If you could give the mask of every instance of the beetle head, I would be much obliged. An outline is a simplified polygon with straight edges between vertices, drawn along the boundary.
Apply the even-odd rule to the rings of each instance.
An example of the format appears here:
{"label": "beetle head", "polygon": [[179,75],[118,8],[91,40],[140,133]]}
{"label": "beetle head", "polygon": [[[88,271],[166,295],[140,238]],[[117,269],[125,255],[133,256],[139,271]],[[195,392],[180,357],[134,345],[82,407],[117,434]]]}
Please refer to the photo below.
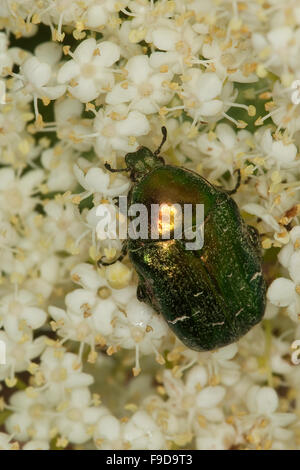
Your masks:
{"label": "beetle head", "polygon": [[127,168],[131,171],[132,179],[138,179],[154,169],[156,167],[164,165],[164,161],[162,157],[159,157],[152,152],[151,150],[146,147],[141,147],[135,152],[129,153],[125,156],[125,160]]}
{"label": "beetle head", "polygon": [[167,131],[165,127],[162,127],[162,131],[163,137],[161,143],[157,149],[154,153],[146,147],[141,147],[135,152],[129,153],[125,155],[126,168],[118,169],[112,169],[109,163],[105,163],[105,167],[108,171],[113,172],[119,172],[130,171],[130,176],[133,181],[136,181],[143,177],[146,174],[156,168],[165,164],[164,159],[159,156],[160,151],[167,138]]}
{"label": "beetle head", "polygon": [[158,148],[154,153],[146,147],[141,147],[135,152],[129,153],[125,156],[125,160],[127,167],[131,172],[131,179],[135,180],[140,178],[155,168],[164,165],[165,163],[163,158],[159,156],[160,151],[167,138],[167,131],[165,127],[162,127],[162,131],[163,137],[161,142]]}

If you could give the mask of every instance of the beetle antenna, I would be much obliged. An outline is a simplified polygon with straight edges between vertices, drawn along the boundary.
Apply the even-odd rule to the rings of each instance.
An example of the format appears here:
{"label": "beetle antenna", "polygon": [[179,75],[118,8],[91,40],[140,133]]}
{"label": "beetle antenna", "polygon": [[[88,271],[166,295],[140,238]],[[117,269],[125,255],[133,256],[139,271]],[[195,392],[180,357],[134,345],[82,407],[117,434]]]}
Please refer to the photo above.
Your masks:
{"label": "beetle antenna", "polygon": [[165,142],[166,142],[167,138],[167,130],[165,126],[164,125],[161,129],[163,136],[162,140],[158,148],[157,149],[154,153],[155,156],[158,156],[160,153],[160,151]]}
{"label": "beetle antenna", "polygon": [[106,162],[104,165],[107,170],[113,173],[118,172],[126,172],[131,170],[129,168],[117,169],[112,168],[110,164]]}
{"label": "beetle antenna", "polygon": [[235,187],[231,190],[227,191],[227,194],[231,195],[237,192],[238,189],[241,183],[241,173],[240,169],[237,169],[233,172],[236,173],[237,173],[238,177],[237,176],[237,181]]}

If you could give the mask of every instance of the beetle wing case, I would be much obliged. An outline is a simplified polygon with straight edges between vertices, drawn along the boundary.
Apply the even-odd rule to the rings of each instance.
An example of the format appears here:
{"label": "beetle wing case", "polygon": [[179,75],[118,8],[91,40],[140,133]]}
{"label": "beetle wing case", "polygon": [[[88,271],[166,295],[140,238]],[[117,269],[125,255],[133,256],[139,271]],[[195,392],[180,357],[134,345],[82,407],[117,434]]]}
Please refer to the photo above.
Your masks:
{"label": "beetle wing case", "polygon": [[154,203],[204,204],[204,246],[198,250],[186,250],[184,240],[129,240],[128,245],[129,256],[140,278],[139,298],[147,302],[157,311],[162,314],[170,327],[187,347],[200,351],[214,349],[231,343],[237,340],[262,319],[265,309],[266,287],[262,273],[261,260],[258,246],[253,235],[253,228],[246,225],[241,217],[236,203],[226,192],[212,185],[199,175],[183,168],[168,165],[158,168],[145,175],[133,188],[131,203],[142,203],[149,207]]}

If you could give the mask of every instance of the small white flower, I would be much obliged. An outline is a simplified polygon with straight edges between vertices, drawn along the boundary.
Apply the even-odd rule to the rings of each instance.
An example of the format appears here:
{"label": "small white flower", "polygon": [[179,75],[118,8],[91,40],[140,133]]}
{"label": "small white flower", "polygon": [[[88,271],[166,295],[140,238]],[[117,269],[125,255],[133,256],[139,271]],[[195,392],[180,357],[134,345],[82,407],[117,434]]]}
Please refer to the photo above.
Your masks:
{"label": "small white flower", "polygon": [[[157,26],[158,18],[167,18],[171,17],[174,10],[174,5],[164,5],[162,9],[160,4],[156,5],[154,3],[156,2],[150,2],[143,0],[142,1],[130,0],[128,7],[132,13],[128,18],[132,17],[130,21],[123,22],[126,23],[130,23],[131,28],[137,29],[139,32],[139,28],[145,28],[146,24],[151,32],[153,26]],[[129,12],[127,7],[125,11]],[[172,24],[171,20],[169,24]]]}
{"label": "small white flower", "polygon": [[86,263],[82,263],[77,265],[73,268],[71,272],[71,276],[73,281],[81,286],[85,289],[98,293],[99,297],[103,299],[112,297],[115,302],[123,308],[130,300],[135,294],[135,287],[129,286],[124,288],[116,289],[111,286],[107,281],[107,277],[102,273],[97,272],[94,267],[90,264]]}
{"label": "small white flower", "polygon": [[5,214],[0,214],[0,247],[5,250],[7,247],[11,247],[16,246],[20,240],[16,230],[11,223],[6,220]]}
{"label": "small white flower", "polygon": [[20,18],[20,22],[16,22],[16,11],[14,14],[12,11],[12,4],[11,0],[5,3],[1,2],[0,9],[0,15],[6,20],[7,24],[6,26],[9,32],[13,32],[18,35],[18,33],[22,37],[30,37],[37,33],[37,26],[29,22],[24,21],[28,14],[32,13],[33,4],[32,0],[21,1],[19,0],[15,3],[17,12]]}
{"label": "small white flower", "polygon": [[118,310],[116,305],[112,299],[102,299],[97,297],[97,294],[89,290],[81,289],[77,289],[66,295],[66,302],[67,312],[61,309],[54,307],[49,307],[49,313],[62,327],[60,333],[64,336],[70,336],[73,340],[88,343],[92,346],[95,346],[97,334],[100,334],[104,337],[113,333],[112,321]]}
{"label": "small white flower", "polygon": [[280,230],[280,226],[276,220],[273,215],[271,215],[269,211],[261,205],[254,203],[248,203],[243,206],[243,210],[258,217],[264,221],[267,225],[269,227],[275,231],[279,232]]}
{"label": "small white flower", "polygon": [[88,27],[92,29],[102,27],[100,26],[106,25],[109,19],[120,10],[123,8],[125,8],[128,3],[128,0],[97,0],[97,2],[94,2],[90,5],[88,7],[86,12],[85,23]]}
{"label": "small white flower", "polygon": [[[82,159],[79,159],[77,164],[74,165],[74,172],[77,179],[80,184],[87,192],[86,196],[91,194],[98,193],[104,196],[114,197],[119,195],[125,192],[129,189],[130,183],[127,178],[122,175],[117,176],[111,184],[110,174],[101,168],[88,165],[86,161]],[[79,168],[82,163],[83,169]]]}
{"label": "small white flower", "polygon": [[76,184],[76,180],[72,170],[76,156],[78,156],[70,149],[65,149],[58,145],[58,146],[44,150],[41,156],[41,161],[47,175],[47,186],[50,191],[65,191],[74,189]]}
{"label": "small white flower", "polygon": [[272,108],[272,111],[264,116],[264,120],[269,115],[279,130],[283,128],[287,130],[289,137],[292,137],[296,132],[300,130],[300,105],[292,103],[291,99],[291,95],[292,89],[286,87],[278,81],[273,85],[272,96],[274,104]]}
{"label": "small white flower", "polygon": [[234,444],[237,438],[236,433],[234,427],[226,423],[220,423],[216,424],[210,424],[203,429],[199,425],[196,435],[196,446],[197,450],[227,450],[231,448]]}
{"label": "small white flower", "polygon": [[[187,421],[185,413],[180,412],[176,414],[168,402],[164,400],[157,395],[149,395],[144,399],[142,403],[143,409],[147,410],[151,415],[152,419],[159,424],[161,430],[163,430],[165,436],[167,436],[169,440],[176,442],[176,440],[182,436],[186,433],[188,435],[189,433]],[[139,376],[140,380],[144,380],[145,381],[145,377]],[[163,421],[159,418],[163,416]],[[146,390],[149,390],[149,384]],[[144,386],[147,384],[144,382]]]}
{"label": "small white flower", "polygon": [[290,240],[288,244],[283,247],[280,251],[278,255],[278,259],[282,266],[288,269],[292,255],[300,251],[300,226],[296,224],[289,233]]}
{"label": "small white flower", "polygon": [[265,308],[264,318],[267,320],[273,319],[278,314],[279,308],[274,305],[269,301],[267,301],[266,310]]}
{"label": "small white flower", "polygon": [[[22,329],[21,324],[22,322],[33,329],[39,328],[45,323],[47,316],[46,312],[42,309],[36,306],[37,300],[35,296],[29,291],[22,289],[17,293],[4,296],[1,298],[0,309],[0,321],[6,332],[13,336],[15,335],[17,331]],[[21,332],[18,336],[21,336]]]}
{"label": "small white flower", "polygon": [[289,341],[285,341],[279,337],[280,338],[272,338],[272,351],[270,356],[272,370],[274,374],[281,374],[283,375],[292,373],[294,367],[287,358],[291,351],[291,345]]}
{"label": "small white flower", "polygon": [[223,412],[220,406],[226,392],[225,388],[221,386],[212,386],[208,385],[208,375],[206,369],[202,366],[198,366],[196,365],[188,372],[184,383],[180,380],[173,377],[170,371],[165,370],[163,383],[169,398],[169,404],[173,409],[185,407],[185,409],[189,409],[188,422],[191,425],[196,412],[210,422],[221,422],[224,417]]}
{"label": "small white flower", "polygon": [[167,68],[165,73],[161,73],[151,66],[151,59],[144,55],[138,55],[129,59],[126,65],[126,69],[128,74],[125,80],[117,84],[113,87],[112,91],[107,94],[106,98],[106,102],[111,105],[116,105],[120,103],[126,103],[130,102],[130,107],[144,114],[149,114],[157,112],[162,105],[166,105],[171,99],[174,93],[166,87],[165,82],[171,80],[173,73],[169,72]]}
{"label": "small white flower", "polygon": [[47,24],[52,23],[58,25],[57,29],[58,35],[62,35],[62,25],[70,25],[74,26],[77,21],[81,21],[83,16],[85,12],[86,7],[85,6],[86,2],[80,3],[74,2],[71,0],[65,0],[62,2],[59,0],[52,0],[51,6],[52,8],[45,7],[40,10],[40,14],[43,21]]}
{"label": "small white flower", "polygon": [[55,100],[64,94],[66,89],[65,85],[58,85],[52,84],[53,78],[53,66],[59,61],[61,54],[61,47],[55,43],[50,42],[39,45],[35,52],[36,55],[27,59],[21,67],[21,73],[25,82],[27,91],[35,96],[39,98],[47,98],[51,100]]}
{"label": "small white flower", "polygon": [[83,444],[91,439],[91,430],[95,424],[96,424],[103,412],[100,407],[91,406],[92,400],[90,391],[86,388],[78,388],[72,390],[66,400],[62,404],[62,410],[59,414],[55,423],[60,434],[66,438],[70,442],[76,444]]}
{"label": "small white flower", "polygon": [[236,93],[234,93],[232,84],[228,82],[224,84],[215,72],[204,72],[198,68],[193,68],[188,70],[188,80],[183,83],[183,91],[182,95],[185,109],[189,115],[197,121],[208,121],[217,120],[223,117],[225,112],[231,105],[235,98]]}
{"label": "small white flower", "polygon": [[168,333],[167,327],[165,323],[156,313],[152,308],[145,304],[140,302],[135,297],[126,305],[126,319],[122,313],[118,314],[113,337],[117,344],[121,344],[122,348],[129,349],[137,348],[142,353],[147,354],[156,353],[164,338]]}
{"label": "small white flower", "polygon": [[41,393],[37,393],[36,396],[31,396],[25,391],[17,391],[10,399],[10,406],[13,412],[7,419],[5,423],[6,429],[15,436],[18,440],[25,441],[33,437],[47,441],[50,439],[50,431],[53,418],[53,412],[50,411],[48,402],[45,396]]}
{"label": "small white flower", "polygon": [[33,136],[29,135],[26,129],[27,122],[33,119],[33,115],[30,108],[30,96],[25,97],[22,91],[6,90],[6,100],[10,105],[1,107],[0,120],[0,127],[2,130],[0,134],[0,162],[4,165],[10,165],[19,170],[24,168],[36,158],[40,152],[40,148],[37,144]]}
{"label": "small white flower", "polygon": [[250,60],[250,53],[251,49],[246,47],[240,48],[236,41],[232,41],[231,46],[224,48],[222,39],[215,38],[211,41],[204,43],[202,49],[202,55],[207,59],[207,63],[213,63],[216,72],[220,78],[225,79],[227,78],[229,81],[243,83],[251,83],[255,82],[259,79],[256,74],[248,71],[246,65]]}
{"label": "small white flower", "polygon": [[207,26],[209,19],[214,19],[216,15],[220,8],[223,8],[223,4],[219,5],[213,4],[209,4],[204,0],[191,0],[187,3],[180,0],[175,0],[176,12],[184,13],[186,10],[193,11],[200,15],[204,15],[204,25]]}
{"label": "small white flower", "polygon": [[169,19],[162,18],[159,20],[154,20],[153,24],[150,24],[145,38],[147,42],[154,44],[159,51],[153,53],[153,65],[155,66],[168,65],[174,73],[184,73],[187,64],[191,65],[199,53],[203,42],[203,38],[202,34],[197,34],[188,22],[185,22],[179,26],[173,21]]}
{"label": "small white flower", "polygon": [[[55,101],[54,107],[55,123],[55,127],[52,129],[56,131],[61,143],[65,143],[66,147],[71,147],[76,151],[85,152],[91,150],[92,142],[90,136],[92,131],[93,119],[85,119],[81,117],[83,112],[84,106],[80,101],[71,97],[68,97],[63,99]],[[51,124],[47,128],[47,129],[51,128]]]}
{"label": "small white flower", "polygon": [[[66,311],[53,306],[49,307],[49,313],[57,323],[59,335],[63,337],[67,336],[76,341],[90,344],[93,349],[100,335],[101,341],[112,347],[119,346],[125,349],[134,349],[136,353],[136,369],[139,370],[139,353],[159,355],[158,350],[164,337],[167,333],[167,328],[164,321],[148,306],[136,300],[136,288],[132,286],[114,289],[111,284],[120,283],[120,274],[114,279],[115,273],[109,273],[109,266],[106,270],[108,281],[100,275],[89,264],[80,264],[72,272],[72,278],[86,288],[77,289],[66,296]],[[112,266],[118,274],[120,270],[118,264],[122,267],[121,263],[116,263]]]}
{"label": "small white flower", "polygon": [[39,185],[44,180],[44,172],[40,169],[29,171],[21,177],[17,177],[12,167],[0,168],[0,204],[3,211],[8,214],[19,214],[20,216],[24,216],[30,212],[37,202],[37,199],[31,196],[36,192]]}
{"label": "small white flower", "polygon": [[[40,336],[34,340],[31,330],[26,330],[20,338],[20,330],[15,330],[13,337],[0,329],[0,340],[3,341],[6,346],[6,365],[1,365],[0,372],[0,380],[8,379],[13,381],[15,372],[21,372],[26,370],[32,360],[41,354],[45,347],[45,336]],[[20,339],[16,341],[16,337]]]}
{"label": "small white flower", "polygon": [[186,94],[186,100],[195,99],[195,111],[193,112],[205,117],[208,116],[213,116],[219,113],[223,107],[223,103],[219,98],[222,88],[222,82],[215,73],[211,72],[202,73],[200,69],[192,69],[190,72],[191,79],[184,85],[184,91]]}
{"label": "small white flower", "polygon": [[231,126],[225,123],[221,123],[216,126],[214,140],[205,132],[201,134],[197,140],[197,147],[208,157],[203,160],[203,165],[207,168],[211,170],[210,174],[210,178],[214,180],[218,178],[228,171],[232,174],[235,168],[235,164],[243,153],[249,151],[249,146],[246,141],[252,136],[248,131],[242,130],[237,133],[233,130]]}
{"label": "small white flower", "polygon": [[155,450],[164,448],[165,444],[165,439],[163,434],[160,430],[156,424],[148,414],[144,411],[137,411],[131,418],[124,426],[123,431],[123,437],[124,441],[129,442],[132,449],[139,450],[141,449],[146,450],[150,449]]}
{"label": "small white flower", "polygon": [[8,73],[4,73],[11,68],[13,64],[13,61],[9,53],[8,47],[8,39],[7,35],[3,32],[1,32],[0,35],[0,75],[5,75]]}
{"label": "small white flower", "polygon": [[131,111],[124,103],[113,107],[107,106],[105,111],[99,110],[95,119],[94,120],[94,128],[96,135],[95,150],[98,156],[105,160],[109,159],[113,151],[121,152],[123,156],[125,152],[133,152],[139,147],[136,138],[147,134],[150,130],[149,122],[144,114],[135,110]]}
{"label": "small white flower", "polygon": [[280,277],[274,280],[267,291],[268,298],[273,305],[280,307],[287,307],[287,310],[291,318],[295,321],[299,321],[300,307],[300,253],[299,251],[290,255],[288,266],[288,271],[291,279]]}
{"label": "small white flower", "polygon": [[49,403],[55,405],[63,401],[66,395],[66,391],[86,387],[92,384],[95,381],[91,375],[82,372],[82,366],[78,358],[75,354],[67,352],[62,348],[61,349],[48,347],[43,353],[41,357],[40,370],[44,379],[46,387],[44,392]]}
{"label": "small white flower", "polygon": [[264,157],[266,161],[266,168],[270,168],[274,166],[278,168],[291,168],[300,163],[295,161],[297,153],[297,148],[295,144],[290,142],[286,142],[282,139],[283,140],[276,140],[272,137],[270,129],[260,129],[256,133],[255,137],[257,141],[258,146],[262,151]]}
{"label": "small white flower", "polygon": [[98,192],[105,194],[108,188],[110,179],[109,174],[101,169],[102,168],[97,168],[93,167],[89,169],[84,173],[79,167],[78,165],[74,165],[74,172],[79,182],[84,189],[91,193]]}
{"label": "small white flower", "polygon": [[233,360],[237,353],[238,349],[237,344],[231,344],[214,351],[210,354],[205,353],[201,354],[206,362],[209,374],[212,379],[215,378],[219,380],[221,385],[229,386],[233,386],[240,378],[241,374],[239,364],[234,360]]}
{"label": "small white flower", "polygon": [[[289,425],[295,421],[296,417],[293,413],[278,412],[279,400],[276,391],[270,387],[260,387],[255,385],[249,389],[246,398],[247,405],[249,410],[253,415],[255,419],[266,417],[266,426],[260,429],[260,432],[276,440],[283,441],[287,441],[293,437],[293,430],[284,429]],[[258,428],[256,433],[259,433]],[[255,434],[255,430],[252,427],[253,430]]]}
{"label": "small white flower", "polygon": [[30,450],[28,451],[36,450],[40,451],[41,450],[48,450],[50,449],[50,445],[47,441],[37,440],[33,440],[26,442],[26,444],[21,448],[24,450]]}
{"label": "small white flower", "polygon": [[35,55],[40,61],[49,65],[53,68],[55,69],[61,58],[62,54],[62,48],[59,44],[52,41],[48,41],[40,44],[36,47],[34,51]]}
{"label": "small white flower", "polygon": [[293,28],[287,25],[281,26],[270,29],[266,34],[259,32],[254,33],[251,38],[254,49],[257,54],[259,59],[263,61],[264,67],[269,70],[278,75],[283,75],[286,71],[288,69],[298,72],[299,68],[296,58],[299,53],[300,47],[299,38]]}
{"label": "small white flower", "polygon": [[97,424],[95,425],[94,438],[96,446],[103,450],[122,449],[123,444],[122,439],[122,429],[120,421],[114,416],[112,416],[107,410],[106,414],[104,411],[102,416],[98,420]]}
{"label": "small white flower", "polygon": [[12,436],[3,432],[0,432],[0,450],[15,450],[19,449],[19,446],[15,444],[17,443],[12,442]]}
{"label": "small white flower", "polygon": [[114,75],[110,68],[120,57],[120,51],[118,46],[112,42],[108,41],[104,41],[97,43],[95,39],[90,38],[81,42],[74,52],[71,54],[72,59],[64,63],[59,71],[57,79],[61,83],[70,83],[68,87],[69,92],[76,98],[85,103],[93,100],[99,96],[99,94],[104,92],[111,88],[114,82]]}
{"label": "small white flower", "polygon": [[81,241],[81,236],[84,232],[84,227],[80,221],[76,206],[69,202],[65,202],[62,200],[57,201],[53,200],[49,200],[45,205],[46,219],[44,223],[44,232],[51,241],[54,250],[67,250],[72,251],[73,244],[78,240]]}
{"label": "small white flower", "polygon": [[196,407],[203,416],[207,419],[211,421],[217,421],[217,422],[223,418],[221,410],[217,408],[223,399],[225,395],[226,391],[223,386],[207,386],[197,394],[196,401]]}
{"label": "small white flower", "polygon": [[[2,271],[12,279],[17,279],[17,282],[23,282],[22,287],[34,294],[39,303],[50,296],[54,285],[60,279],[60,275],[64,277],[63,267],[64,263],[61,258],[54,254],[55,247],[48,233],[44,229],[45,218],[33,211],[29,215],[23,218],[22,223],[30,237],[21,236],[18,240],[16,246],[14,243],[12,250],[4,250],[0,251]],[[28,275],[28,273],[34,273],[34,275]],[[53,237],[57,236],[57,230],[55,234]],[[20,253],[22,253],[22,257],[20,259]]]}

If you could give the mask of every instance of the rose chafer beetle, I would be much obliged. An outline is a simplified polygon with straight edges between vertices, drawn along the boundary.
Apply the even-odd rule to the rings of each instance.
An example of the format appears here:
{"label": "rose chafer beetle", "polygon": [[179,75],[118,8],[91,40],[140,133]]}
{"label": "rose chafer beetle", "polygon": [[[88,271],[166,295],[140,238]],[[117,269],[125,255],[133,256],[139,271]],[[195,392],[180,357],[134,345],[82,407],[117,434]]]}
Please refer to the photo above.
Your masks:
{"label": "rose chafer beetle", "polygon": [[256,229],[248,225],[243,221],[236,203],[230,196],[236,191],[240,183],[240,172],[235,190],[228,191],[215,186],[193,171],[180,167],[165,164],[163,158],[159,156],[161,148],[166,139],[166,129],[162,127],[163,137],[161,145],[154,153],[144,146],[125,156],[127,168],[120,170],[112,169],[109,164],[104,164],[109,171],[130,171],[130,177],[134,183],[129,195],[130,203],[142,203],[150,210],[151,204],[167,204],[171,206],[175,204],[204,204],[204,244],[200,250],[185,250],[185,240],[171,239],[167,240],[137,239],[127,239],[126,246],[129,257],[139,277],[137,296],[139,300],[147,303],[162,315],[177,337],[189,348],[200,351],[210,350],[227,345],[236,341],[262,319],[264,313],[266,300],[266,287],[262,272],[259,235]]}

